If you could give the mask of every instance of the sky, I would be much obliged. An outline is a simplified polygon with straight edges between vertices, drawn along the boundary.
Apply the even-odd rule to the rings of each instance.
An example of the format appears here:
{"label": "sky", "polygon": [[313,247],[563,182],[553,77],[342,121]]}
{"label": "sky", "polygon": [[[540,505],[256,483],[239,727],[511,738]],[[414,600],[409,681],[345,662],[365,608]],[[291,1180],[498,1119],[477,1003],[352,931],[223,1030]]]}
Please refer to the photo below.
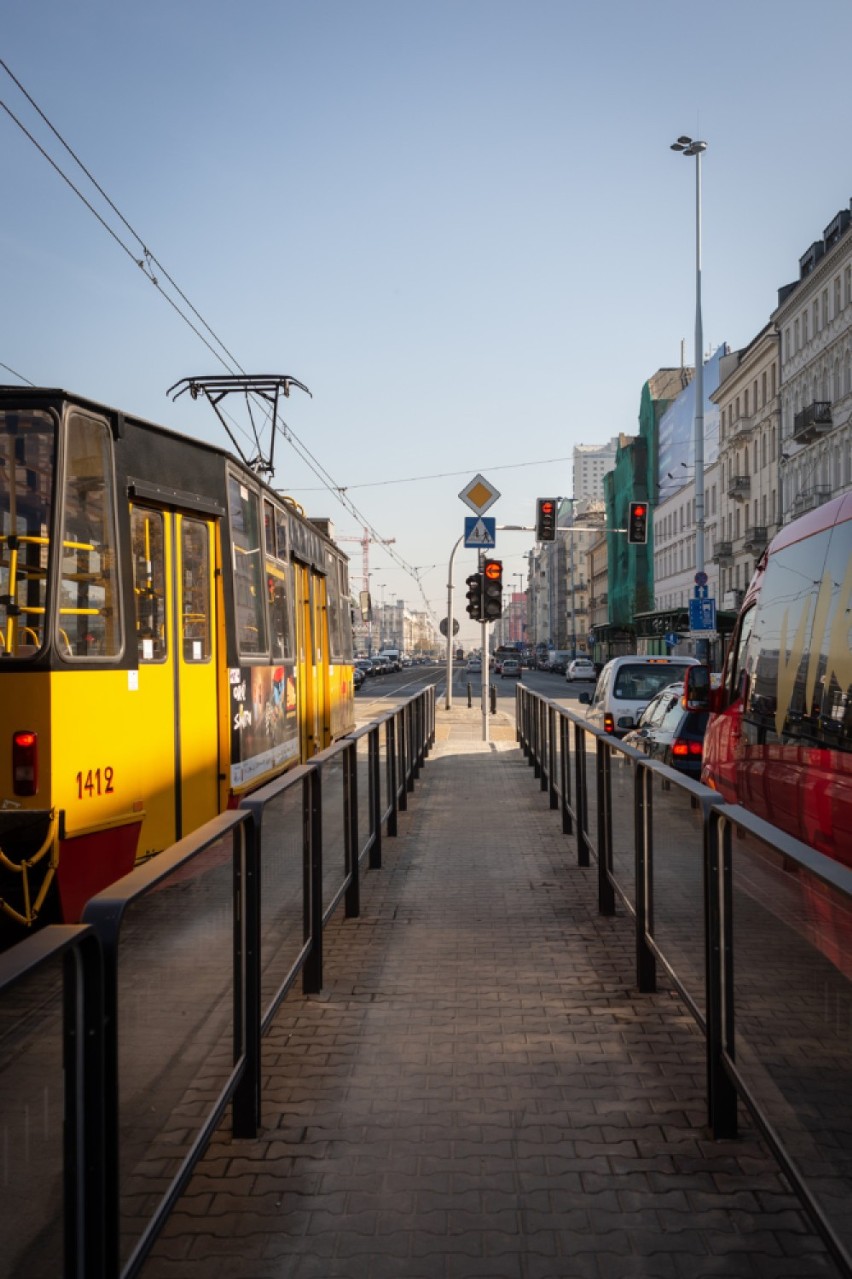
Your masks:
{"label": "sky", "polygon": [[[277,443],[274,486],[294,496],[312,516],[331,518],[360,589],[364,529],[370,530],[369,559],[373,597],[446,616],[448,564],[470,510],[458,495],[478,473],[502,494],[488,514],[502,524],[532,526],[538,496],[571,496],[571,450],[636,431],[642,385],[658,368],[694,362],[696,163],[669,150],[681,133],[707,141],[702,163],[702,308],[705,349],[745,346],[768,322],[780,287],[798,276],[798,259],[852,196],[848,51],[852,44],[852,0],[822,0],[816,32],[801,0],[608,0],[243,0],[241,6],[210,0],[4,0],[0,21],[0,148],[0,381],[60,387],[231,448],[209,404],[166,394],[183,377],[233,372],[290,374],[311,389],[282,402],[289,440]],[[525,570],[533,533],[497,532],[505,582]],[[454,609],[464,641],[479,634],[464,614],[464,579],[475,567],[476,551],[460,548],[454,558]],[[249,422],[234,402],[238,439]],[[76,156],[115,208],[98,192],[66,148]]]}

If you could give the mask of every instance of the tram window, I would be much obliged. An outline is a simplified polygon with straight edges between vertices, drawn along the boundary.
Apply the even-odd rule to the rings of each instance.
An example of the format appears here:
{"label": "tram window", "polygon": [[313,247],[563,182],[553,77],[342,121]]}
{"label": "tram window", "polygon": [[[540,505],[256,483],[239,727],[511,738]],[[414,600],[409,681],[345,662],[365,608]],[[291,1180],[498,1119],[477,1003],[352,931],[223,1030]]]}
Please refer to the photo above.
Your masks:
{"label": "tram window", "polygon": [[138,657],[140,662],[153,662],[165,660],[167,649],[165,618],[165,563],[163,513],[135,506],[131,512],[131,530]]}
{"label": "tram window", "polygon": [[279,560],[283,562],[288,562],[289,558],[288,553],[288,521],[286,513],[276,508],[275,513],[275,521],[277,537],[277,552]]}
{"label": "tram window", "polygon": [[0,411],[0,658],[31,656],[44,645],[48,570],[49,538],[55,465],[55,421],[46,413],[20,413]]}
{"label": "tram window", "polygon": [[183,655],[186,662],[208,662],[211,655],[210,578],[210,550],[208,529],[205,523],[184,517],[181,528],[181,553],[182,571],[181,614]]}
{"label": "tram window", "polygon": [[60,649],[72,658],[101,658],[118,656],[121,644],[111,441],[106,423],[73,412],[68,420],[65,468],[63,479],[63,513],[57,629]]}
{"label": "tram window", "polygon": [[274,516],[274,509],[271,502],[264,500],[263,506],[264,514],[264,526],[266,554],[271,557],[277,557],[276,542],[276,528]]}
{"label": "tram window", "polygon": [[267,653],[266,613],[260,538],[259,500],[257,494],[252,492],[237,476],[229,475],[229,506],[231,530],[234,580],[236,635],[240,655],[258,655]]}
{"label": "tram window", "polygon": [[272,653],[273,661],[278,662],[292,658],[292,630],[290,618],[289,589],[289,574],[276,566],[267,564],[267,592],[271,627]]}
{"label": "tram window", "polygon": [[340,613],[340,592],[339,585],[338,562],[330,552],[326,552],[327,573],[326,580],[326,602],[328,621],[329,647],[332,660],[339,660],[341,656]]}

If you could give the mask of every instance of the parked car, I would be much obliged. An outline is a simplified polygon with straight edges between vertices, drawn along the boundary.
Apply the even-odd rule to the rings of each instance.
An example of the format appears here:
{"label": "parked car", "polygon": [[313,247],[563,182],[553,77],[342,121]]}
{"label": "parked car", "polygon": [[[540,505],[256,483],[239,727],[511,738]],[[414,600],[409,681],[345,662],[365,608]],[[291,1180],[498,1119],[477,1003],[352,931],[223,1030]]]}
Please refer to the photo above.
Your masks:
{"label": "parked car", "polygon": [[501,671],[501,678],[512,677],[521,679],[521,666],[519,661],[514,658],[504,658]]}
{"label": "parked car", "polygon": [[356,663],[353,667],[353,686],[355,690],[359,689],[366,679],[366,674],[362,666]]}
{"label": "parked car", "polygon": [[576,658],[569,663],[566,669],[566,682],[583,681],[594,681],[596,678],[594,663],[588,658]]}
{"label": "parked car", "polygon": [[651,699],[665,686],[684,675],[687,667],[698,665],[697,658],[629,655],[612,658],[604,665],[593,693],[580,692],[578,700],[588,706],[587,717],[590,724],[618,738],[637,726],[638,721]]}
{"label": "parked car", "polygon": [[685,709],[684,682],[680,680],[665,687],[649,703],[636,728],[623,736],[624,743],[698,781],[701,773],[704,738],[709,718],[709,711]]}

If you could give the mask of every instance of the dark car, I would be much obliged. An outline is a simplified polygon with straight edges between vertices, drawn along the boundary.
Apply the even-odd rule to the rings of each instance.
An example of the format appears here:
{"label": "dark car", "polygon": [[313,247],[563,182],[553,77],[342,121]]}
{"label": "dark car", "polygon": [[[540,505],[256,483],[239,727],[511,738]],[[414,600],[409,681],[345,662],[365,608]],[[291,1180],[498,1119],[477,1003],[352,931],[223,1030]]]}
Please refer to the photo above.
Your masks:
{"label": "dark car", "polygon": [[641,717],[636,728],[628,732],[623,739],[624,743],[696,780],[700,780],[704,737],[709,717],[708,711],[686,711],[683,705],[684,688],[682,681],[668,685],[652,698]]}

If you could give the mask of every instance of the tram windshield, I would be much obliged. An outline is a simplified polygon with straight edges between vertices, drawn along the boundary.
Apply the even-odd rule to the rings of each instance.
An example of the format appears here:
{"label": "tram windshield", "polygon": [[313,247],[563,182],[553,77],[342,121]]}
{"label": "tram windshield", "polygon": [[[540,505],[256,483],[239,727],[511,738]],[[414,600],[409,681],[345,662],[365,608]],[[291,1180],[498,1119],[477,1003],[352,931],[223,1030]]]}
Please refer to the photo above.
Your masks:
{"label": "tram windshield", "polygon": [[107,423],[75,411],[70,412],[65,435],[65,459],[61,501],[56,495],[57,426],[54,418],[45,411],[0,411],[0,658],[32,658],[47,646],[51,624],[50,586],[53,552],[54,504],[62,505],[61,554],[54,574],[58,595],[53,638],[57,650],[66,660],[112,658],[121,652],[121,625],[115,555],[116,539],[111,444]]}
{"label": "tram windshield", "polygon": [[56,450],[56,422],[50,414],[39,411],[2,411],[0,415],[0,658],[33,656],[45,645],[45,635],[49,548]]}

